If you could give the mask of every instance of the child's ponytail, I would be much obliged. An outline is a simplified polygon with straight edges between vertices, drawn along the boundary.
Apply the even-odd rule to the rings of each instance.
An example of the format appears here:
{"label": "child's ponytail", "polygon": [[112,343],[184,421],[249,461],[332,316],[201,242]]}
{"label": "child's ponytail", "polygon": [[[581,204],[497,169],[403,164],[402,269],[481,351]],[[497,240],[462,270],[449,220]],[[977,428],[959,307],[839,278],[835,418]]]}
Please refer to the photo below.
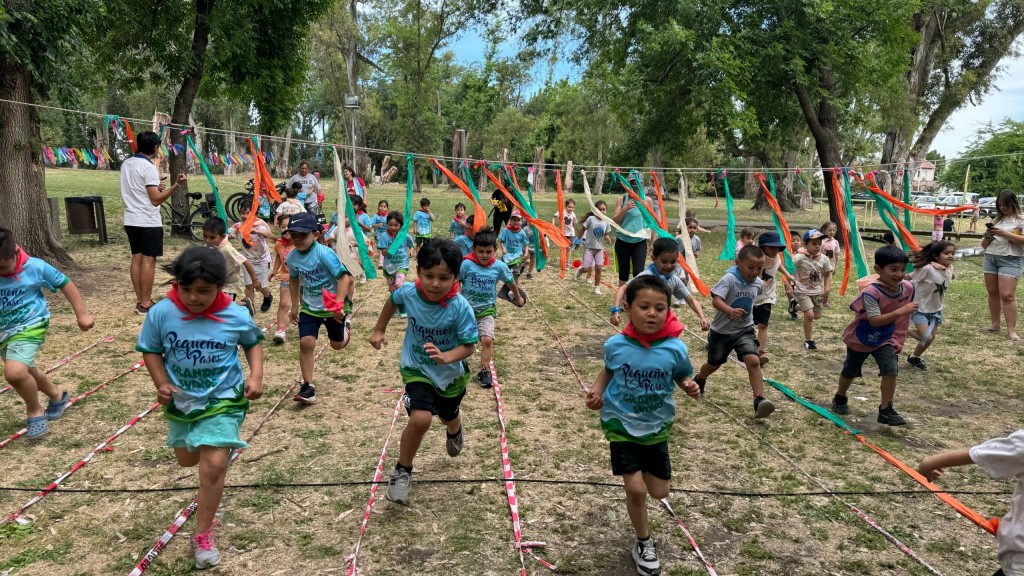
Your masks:
{"label": "child's ponytail", "polygon": [[941,240],[932,242],[923,247],[920,251],[912,252],[909,257],[910,261],[913,265],[915,270],[922,268],[933,262],[937,261],[940,255],[948,248],[956,246],[952,242]]}

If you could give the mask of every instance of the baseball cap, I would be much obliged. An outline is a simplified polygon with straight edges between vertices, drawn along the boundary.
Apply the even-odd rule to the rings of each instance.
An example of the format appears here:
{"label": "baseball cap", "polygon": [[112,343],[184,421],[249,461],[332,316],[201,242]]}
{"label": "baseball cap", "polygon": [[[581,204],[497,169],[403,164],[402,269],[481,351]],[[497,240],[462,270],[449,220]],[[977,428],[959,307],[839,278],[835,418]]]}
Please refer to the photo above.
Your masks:
{"label": "baseball cap", "polygon": [[309,233],[320,230],[320,226],[315,216],[306,212],[301,212],[291,216],[288,224],[287,231],[301,233]]}
{"label": "baseball cap", "polygon": [[511,213],[510,217],[515,218],[521,218],[522,216],[521,212],[517,209],[513,209]]}
{"label": "baseball cap", "polygon": [[768,231],[760,234],[757,242],[758,246],[765,247],[777,247],[785,249],[786,245],[781,239],[779,234],[776,232]]}
{"label": "baseball cap", "polygon": [[811,229],[804,233],[803,239],[806,243],[808,240],[816,238],[824,238],[828,236],[817,229]]}

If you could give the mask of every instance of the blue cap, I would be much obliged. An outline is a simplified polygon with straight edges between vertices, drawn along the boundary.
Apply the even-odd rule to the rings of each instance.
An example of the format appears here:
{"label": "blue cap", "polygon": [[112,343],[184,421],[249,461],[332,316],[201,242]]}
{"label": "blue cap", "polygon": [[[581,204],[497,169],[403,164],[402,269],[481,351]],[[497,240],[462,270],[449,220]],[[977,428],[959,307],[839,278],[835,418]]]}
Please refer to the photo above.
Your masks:
{"label": "blue cap", "polygon": [[301,212],[291,216],[288,223],[287,232],[308,233],[321,230],[320,225],[315,216],[307,212]]}
{"label": "blue cap", "polygon": [[814,238],[824,238],[828,236],[817,229],[811,229],[804,233],[803,241],[806,242]]}
{"label": "blue cap", "polygon": [[776,247],[785,249],[786,245],[782,241],[779,234],[773,231],[768,231],[760,234],[757,243],[759,247]]}

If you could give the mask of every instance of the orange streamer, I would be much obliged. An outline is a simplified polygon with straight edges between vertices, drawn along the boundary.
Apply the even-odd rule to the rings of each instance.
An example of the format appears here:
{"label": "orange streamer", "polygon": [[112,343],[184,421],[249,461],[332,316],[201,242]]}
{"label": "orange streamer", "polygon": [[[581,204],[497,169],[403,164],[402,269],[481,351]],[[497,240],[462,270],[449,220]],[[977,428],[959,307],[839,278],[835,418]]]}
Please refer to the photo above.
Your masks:
{"label": "orange streamer", "polygon": [[851,172],[854,179],[870,191],[879,195],[886,199],[893,204],[907,210],[917,213],[935,216],[936,215],[945,215],[974,210],[973,206],[967,205],[955,208],[943,209],[925,209],[912,206],[889,194],[880,188],[875,181],[873,175],[869,175],[872,184],[870,187],[857,173]]}
{"label": "orange streamer", "polygon": [[784,236],[783,240],[791,256],[793,255],[791,235],[787,222],[783,216],[781,208],[777,201],[771,193],[765,182],[765,175],[762,171],[761,173],[755,174],[764,192],[765,198],[778,218]]}
{"label": "orange streamer", "polygon": [[[559,221],[563,226],[563,235],[564,233],[564,222],[565,218],[564,213],[564,196],[562,186],[560,170],[556,169],[555,173],[556,179],[556,192],[557,196]],[[560,278],[564,280],[567,258],[567,251],[563,248],[560,252]]]}
{"label": "orange streamer", "polygon": [[[833,187],[833,197],[837,214],[838,223],[843,236],[844,245],[849,251],[850,247],[850,236],[849,225],[843,208],[845,204],[842,195],[838,178],[838,169],[833,169],[832,175]],[[845,295],[849,282],[851,263],[851,258],[844,258],[844,274],[840,290],[840,295]]]}
{"label": "orange streamer", "polygon": [[[660,221],[661,227],[668,232],[668,225],[662,192],[657,175],[654,171],[650,171],[655,189],[659,205],[660,217]],[[685,215],[681,215],[681,217],[685,217]]]}
{"label": "orange streamer", "polygon": [[137,145],[136,143],[134,134],[130,125],[128,121],[122,120],[124,126],[126,137],[129,143],[133,153],[138,153]]}
{"label": "orange streamer", "polygon": [[474,207],[474,222],[472,230],[474,234],[484,227],[486,223],[486,214],[482,207],[476,200],[466,183],[436,160],[432,158],[431,160],[438,169],[458,187],[459,187],[468,198]]}
{"label": "orange streamer", "polygon": [[[556,246],[563,248],[568,248],[571,244],[569,240],[562,234],[561,230],[557,229],[549,222],[532,217],[522,206],[513,195],[487,167],[481,164],[481,167],[487,176],[506,197],[510,202],[514,206],[519,210],[523,218],[530,224],[536,227],[541,234],[549,236]],[[540,242],[541,248],[547,256],[546,242]]]}

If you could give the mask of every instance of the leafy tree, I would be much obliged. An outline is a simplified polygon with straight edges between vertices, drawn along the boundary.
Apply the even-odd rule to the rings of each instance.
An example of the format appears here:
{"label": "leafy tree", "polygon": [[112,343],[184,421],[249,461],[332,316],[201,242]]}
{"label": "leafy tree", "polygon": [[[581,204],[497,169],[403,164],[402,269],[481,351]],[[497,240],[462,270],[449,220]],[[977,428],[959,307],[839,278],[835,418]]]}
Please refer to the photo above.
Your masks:
{"label": "leafy tree", "polygon": [[941,185],[960,191],[965,183],[966,170],[970,165],[970,179],[969,190],[987,196],[993,196],[1005,189],[1013,190],[1017,194],[1024,192],[1024,158],[1020,154],[1024,147],[1024,122],[1020,121],[1006,120],[998,126],[989,125],[979,130],[964,153],[964,157],[988,157],[981,160],[961,160],[953,162],[937,177]]}

